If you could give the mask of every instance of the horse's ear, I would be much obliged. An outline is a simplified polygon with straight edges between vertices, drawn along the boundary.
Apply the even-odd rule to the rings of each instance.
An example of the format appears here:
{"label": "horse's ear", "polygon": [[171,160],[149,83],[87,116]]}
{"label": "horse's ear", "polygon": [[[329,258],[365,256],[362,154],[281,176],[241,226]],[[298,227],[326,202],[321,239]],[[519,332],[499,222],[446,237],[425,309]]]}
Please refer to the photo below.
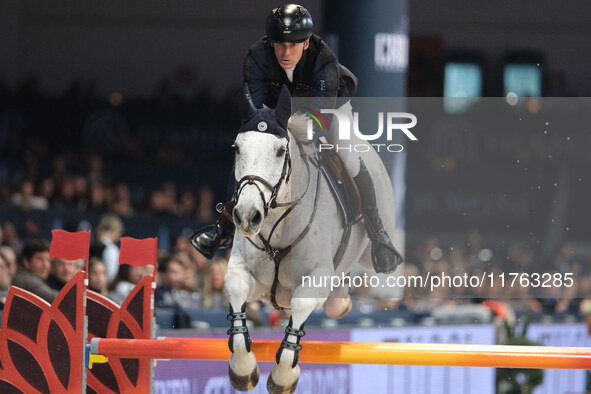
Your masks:
{"label": "horse's ear", "polygon": [[277,120],[282,127],[287,130],[287,126],[288,120],[291,115],[291,96],[287,87],[283,84],[275,109],[275,116]]}
{"label": "horse's ear", "polygon": [[247,83],[244,84],[243,93],[241,99],[239,103],[239,110],[241,119],[241,123],[244,124],[254,116],[257,114],[257,110],[252,101],[250,91],[248,87]]}

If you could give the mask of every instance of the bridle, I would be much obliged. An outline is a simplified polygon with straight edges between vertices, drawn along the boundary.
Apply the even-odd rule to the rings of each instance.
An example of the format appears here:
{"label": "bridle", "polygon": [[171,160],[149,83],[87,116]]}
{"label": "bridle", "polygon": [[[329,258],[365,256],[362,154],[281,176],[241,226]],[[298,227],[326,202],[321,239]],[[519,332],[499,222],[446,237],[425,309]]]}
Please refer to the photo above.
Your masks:
{"label": "bridle", "polygon": [[[277,203],[276,199],[282,183],[288,184],[290,179],[292,167],[289,146],[289,138],[284,159],[281,175],[277,183],[273,185],[262,177],[255,175],[245,175],[239,180],[235,182],[235,186],[234,188],[235,192],[232,198],[232,201],[237,202],[243,188],[247,185],[254,185],[258,190],[263,203],[265,217],[267,216],[269,209],[291,205],[291,203]],[[266,188],[271,191],[271,196],[267,202],[264,193],[259,184],[263,185]]]}

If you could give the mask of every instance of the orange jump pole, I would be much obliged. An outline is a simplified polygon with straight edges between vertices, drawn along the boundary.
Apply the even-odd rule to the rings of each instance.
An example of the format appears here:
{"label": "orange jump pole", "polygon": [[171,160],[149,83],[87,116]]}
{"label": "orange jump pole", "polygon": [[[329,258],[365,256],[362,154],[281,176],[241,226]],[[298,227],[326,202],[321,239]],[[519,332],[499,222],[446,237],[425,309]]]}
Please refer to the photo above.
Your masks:
{"label": "orange jump pole", "polygon": [[[302,341],[301,362],[313,363],[360,364],[423,365],[509,368],[572,369],[591,369],[591,348],[526,346],[478,345],[392,343]],[[215,360],[227,360],[230,355],[226,339],[196,338],[167,338],[154,340],[132,339],[92,338],[91,352],[109,357],[130,358]],[[275,340],[253,340],[252,349],[258,361],[273,362],[280,342]]]}

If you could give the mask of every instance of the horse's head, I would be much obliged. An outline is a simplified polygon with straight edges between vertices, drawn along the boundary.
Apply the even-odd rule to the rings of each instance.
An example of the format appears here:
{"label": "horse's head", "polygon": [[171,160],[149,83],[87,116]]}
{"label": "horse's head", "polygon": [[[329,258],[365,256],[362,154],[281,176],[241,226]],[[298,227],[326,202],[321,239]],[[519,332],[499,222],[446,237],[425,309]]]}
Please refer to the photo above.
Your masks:
{"label": "horse's head", "polygon": [[240,111],[242,124],[234,144],[235,150],[235,197],[236,203],[233,213],[233,219],[236,226],[242,235],[249,237],[258,233],[269,209],[273,208],[281,185],[287,183],[291,166],[289,154],[289,136],[287,130],[287,123],[290,116],[291,106],[291,97],[285,85],[282,90],[275,109],[262,108],[257,110],[253,105],[247,86],[241,102]]}

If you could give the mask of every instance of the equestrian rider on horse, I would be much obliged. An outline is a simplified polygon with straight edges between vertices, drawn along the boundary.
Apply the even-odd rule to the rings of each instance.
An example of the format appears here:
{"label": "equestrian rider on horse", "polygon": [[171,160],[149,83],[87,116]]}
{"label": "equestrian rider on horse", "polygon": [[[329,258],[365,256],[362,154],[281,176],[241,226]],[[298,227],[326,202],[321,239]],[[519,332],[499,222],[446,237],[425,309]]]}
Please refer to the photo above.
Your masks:
{"label": "equestrian rider on horse", "polygon": [[[310,14],[305,7],[294,4],[287,4],[272,10],[266,21],[266,36],[251,45],[244,63],[244,80],[248,85],[254,105],[258,108],[266,106],[274,109],[283,84],[287,86],[292,96],[299,97],[316,97],[326,102],[327,98],[334,98],[335,109],[355,94],[356,77],[345,68],[340,66],[333,52],[321,38],[313,33],[313,22]],[[339,154],[358,187],[366,220],[366,226],[371,240],[374,245],[372,259],[375,271],[388,273],[393,272],[403,259],[392,243],[384,228],[378,212],[372,179],[363,161],[356,152],[340,150]],[[225,208],[230,210],[230,215],[221,215],[216,224],[199,231],[192,238],[192,244],[206,257],[211,259],[219,248],[228,247],[232,241],[235,228],[230,218],[233,205],[227,204]]]}

